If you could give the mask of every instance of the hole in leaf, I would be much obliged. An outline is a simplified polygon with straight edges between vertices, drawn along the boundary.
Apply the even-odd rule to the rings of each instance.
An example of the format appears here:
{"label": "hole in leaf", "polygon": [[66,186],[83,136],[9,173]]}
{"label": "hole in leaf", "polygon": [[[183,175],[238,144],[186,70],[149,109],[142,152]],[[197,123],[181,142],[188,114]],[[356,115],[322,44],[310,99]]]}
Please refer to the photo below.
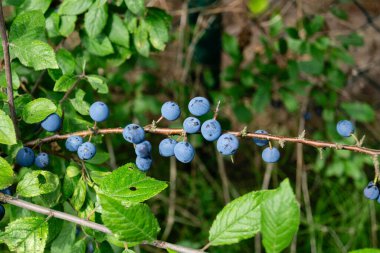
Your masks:
{"label": "hole in leaf", "polygon": [[46,182],[46,178],[41,174],[40,174],[37,176],[39,184],[45,184]]}
{"label": "hole in leaf", "polygon": [[137,189],[137,188],[132,186],[133,187],[128,188],[132,191],[136,191]]}

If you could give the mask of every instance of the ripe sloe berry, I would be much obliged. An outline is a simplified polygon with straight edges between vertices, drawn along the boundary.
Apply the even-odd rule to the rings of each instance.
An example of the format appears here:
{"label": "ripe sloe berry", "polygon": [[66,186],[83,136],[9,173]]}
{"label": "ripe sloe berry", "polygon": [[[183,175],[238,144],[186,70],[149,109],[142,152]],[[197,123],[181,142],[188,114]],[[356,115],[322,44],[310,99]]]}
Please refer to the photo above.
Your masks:
{"label": "ripe sloe berry", "polygon": [[208,100],[206,98],[202,97],[194,97],[189,103],[188,108],[191,114],[195,115],[196,116],[201,116],[209,112],[210,108],[210,104]]}
{"label": "ripe sloe berry", "polygon": [[47,153],[41,152],[43,153],[38,154],[35,159],[35,165],[40,168],[44,168],[48,166],[49,162],[49,158]]}
{"label": "ripe sloe berry", "polygon": [[148,171],[150,168],[152,164],[152,158],[150,157],[144,157],[146,158],[138,156],[136,158],[136,165],[138,169],[144,172]]}
{"label": "ripe sloe berry", "polygon": [[94,157],[96,153],[96,147],[90,142],[86,142],[82,144],[81,144],[78,149],[77,153],[80,159],[84,160],[88,160]]}
{"label": "ripe sloe berry", "polygon": [[0,221],[4,218],[5,214],[5,210],[4,206],[0,204]]}
{"label": "ripe sloe berry", "polygon": [[41,123],[42,128],[46,130],[47,131],[51,132],[55,132],[55,131],[59,130],[62,124],[62,119],[55,113],[53,113],[46,117]]}
{"label": "ripe sloe berry", "polygon": [[109,116],[109,109],[107,105],[104,103],[99,101],[94,103],[90,106],[89,112],[90,116],[94,121],[98,122],[102,122],[106,120]]}
{"label": "ripe sloe berry", "polygon": [[[260,146],[264,146],[268,145],[269,141],[270,140],[261,139],[257,138],[253,138],[253,140],[256,145],[262,147]],[[264,130],[258,130],[256,131],[255,132],[255,133],[260,134],[268,134],[268,132]]]}
{"label": "ripe sloe berry", "polygon": [[379,196],[379,190],[377,186],[372,182],[369,182],[369,183],[366,188],[365,188],[363,192],[365,197],[372,200],[377,199]]}
{"label": "ripe sloe berry", "polygon": [[174,120],[178,119],[181,113],[180,109],[177,103],[170,101],[168,101],[163,104],[161,108],[161,113],[164,118],[170,121],[174,121]]}
{"label": "ripe sloe berry", "polygon": [[129,142],[134,144],[138,144],[144,141],[145,135],[144,129],[140,126],[136,124],[130,124],[126,126],[123,131],[123,136],[125,140]]}
{"label": "ripe sloe berry", "polygon": [[152,147],[151,143],[148,141],[143,141],[135,146],[135,151],[136,155],[144,158],[149,157],[151,153]]}
{"label": "ripe sloe berry", "polygon": [[79,136],[70,136],[66,141],[65,145],[66,149],[72,152],[76,152],[81,144],[83,143],[83,138]]}
{"label": "ripe sloe berry", "polygon": [[185,132],[191,134],[195,133],[199,131],[201,127],[201,123],[200,123],[199,119],[198,119],[194,117],[189,117],[185,119],[183,123],[183,128]]}
{"label": "ripe sloe berry", "polygon": [[206,140],[210,141],[214,141],[217,139],[218,139],[222,132],[220,123],[216,120],[215,119],[211,119],[204,122],[201,127],[201,131],[202,135]]}
{"label": "ripe sloe berry", "polygon": [[337,123],[336,129],[339,134],[340,135],[344,137],[348,137],[354,132],[354,128],[353,123],[347,120],[342,120]]}
{"label": "ripe sloe berry", "polygon": [[217,142],[217,150],[223,155],[233,155],[237,150],[239,146],[239,142],[238,138],[234,135],[227,133],[220,136]]}
{"label": "ripe sloe berry", "polygon": [[32,149],[28,148],[29,147],[25,147],[21,149],[20,149],[17,154],[16,157],[16,164],[17,162],[20,166],[27,167],[31,166],[34,163],[35,155]]}
{"label": "ripe sloe berry", "polygon": [[279,160],[280,156],[280,153],[278,149],[274,147],[270,148],[271,147],[268,147],[263,150],[262,155],[263,160],[268,163],[275,163]]}
{"label": "ripe sloe berry", "polygon": [[176,144],[174,148],[174,152],[176,159],[183,163],[188,163],[192,161],[194,157],[195,153],[193,146],[190,143],[186,142],[180,142]]}
{"label": "ripe sloe berry", "polygon": [[159,145],[159,151],[160,155],[165,157],[169,157],[174,155],[174,148],[177,143],[178,142],[170,138],[166,138],[162,140]]}

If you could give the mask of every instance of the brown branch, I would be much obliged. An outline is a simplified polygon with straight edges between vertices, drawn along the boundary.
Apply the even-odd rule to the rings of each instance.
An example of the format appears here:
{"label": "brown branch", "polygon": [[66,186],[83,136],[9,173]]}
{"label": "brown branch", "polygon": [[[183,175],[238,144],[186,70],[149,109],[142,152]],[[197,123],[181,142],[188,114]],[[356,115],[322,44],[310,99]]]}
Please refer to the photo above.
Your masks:
{"label": "brown branch", "polygon": [[[361,147],[354,145],[346,145],[335,143],[330,142],[313,140],[304,138],[269,135],[253,133],[247,133],[242,137],[242,133],[237,131],[228,131],[226,132],[239,137],[246,138],[256,138],[282,142],[283,143],[287,142],[294,143],[300,143],[317,148],[330,148],[340,150],[347,150],[370,155],[380,155],[380,150]],[[25,146],[34,146],[39,144],[46,143],[59,140],[64,140],[74,135],[82,136],[89,136],[95,133],[91,130],[83,130],[85,131],[80,131],[62,135],[57,134],[55,135],[40,139],[33,140],[26,143],[25,142]],[[144,128],[147,133],[169,136],[172,135],[180,135],[183,133],[183,129],[159,128],[152,128],[150,124]],[[109,128],[107,129],[99,129],[95,132],[98,134],[121,134],[124,130],[121,128]]]}
{"label": "brown branch", "polygon": [[16,113],[14,103],[14,99],[12,81],[11,63],[9,51],[9,46],[7,33],[5,23],[2,5],[2,0],[0,0],[0,31],[2,40],[2,44],[4,57],[5,71],[7,86],[7,92],[8,100],[10,115],[12,121],[16,132],[17,139],[19,139],[19,132]]}
{"label": "brown branch", "polygon": [[[112,234],[111,230],[105,226],[97,223],[82,219],[78,217],[59,211],[51,209],[28,202],[11,196],[0,193],[0,201],[25,209],[45,215],[68,221],[79,225],[88,227],[101,232],[108,234]],[[174,250],[178,252],[187,253],[201,253],[202,251],[181,246],[158,240],[155,240],[151,242],[145,241],[141,243],[143,244],[150,245],[158,248],[165,249],[170,249]]]}

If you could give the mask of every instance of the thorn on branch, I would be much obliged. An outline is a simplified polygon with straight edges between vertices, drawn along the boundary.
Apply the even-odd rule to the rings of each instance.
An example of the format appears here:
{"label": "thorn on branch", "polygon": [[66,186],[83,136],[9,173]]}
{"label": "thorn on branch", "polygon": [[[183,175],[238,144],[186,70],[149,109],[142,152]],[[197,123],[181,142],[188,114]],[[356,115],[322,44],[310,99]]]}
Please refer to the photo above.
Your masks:
{"label": "thorn on branch", "polygon": [[246,125],[240,133],[240,136],[244,138],[247,136],[247,127]]}
{"label": "thorn on branch", "polygon": [[372,158],[374,165],[375,172],[375,176],[374,183],[376,184],[379,179],[380,175],[380,169],[378,157],[377,155],[373,155]]}
{"label": "thorn on branch", "polygon": [[320,160],[323,160],[324,156],[323,158],[323,148],[318,148]]}
{"label": "thorn on branch", "polygon": [[280,144],[281,148],[284,148],[285,144],[286,141],[282,139],[279,140],[279,146]]}
{"label": "thorn on branch", "polygon": [[300,132],[300,136],[299,134],[298,139],[303,140],[305,139],[306,130],[303,130],[301,134]]}
{"label": "thorn on branch", "polygon": [[338,143],[335,143],[335,149],[337,150],[341,150],[343,147],[343,145]]}

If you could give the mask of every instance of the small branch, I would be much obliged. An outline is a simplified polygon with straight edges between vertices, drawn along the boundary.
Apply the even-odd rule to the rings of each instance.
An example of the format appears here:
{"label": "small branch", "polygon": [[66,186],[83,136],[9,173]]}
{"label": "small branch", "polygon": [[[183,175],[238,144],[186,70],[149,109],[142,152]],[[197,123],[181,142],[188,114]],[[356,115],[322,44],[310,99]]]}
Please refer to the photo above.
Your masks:
{"label": "small branch", "polygon": [[2,44],[4,57],[5,70],[7,86],[7,92],[10,115],[12,121],[16,132],[17,139],[19,139],[20,135],[18,127],[17,118],[14,103],[14,99],[12,81],[11,63],[9,51],[9,46],[6,28],[5,23],[2,6],[2,0],[0,0],[0,31],[2,40]]}
{"label": "small branch", "polygon": [[[365,154],[372,155],[380,155],[380,150],[367,148],[363,147],[359,147],[355,145],[342,145],[330,142],[320,141],[308,139],[301,139],[297,137],[275,136],[277,135],[263,134],[251,133],[247,132],[246,136],[243,138],[256,138],[274,141],[278,141],[296,143],[300,143],[317,148],[328,148],[337,149],[338,146],[339,149],[352,151]],[[25,144],[27,146],[34,146],[37,144],[41,144],[59,140],[64,140],[68,138],[73,135],[76,135],[84,137],[93,134],[93,131],[89,130],[85,130],[62,135],[58,134],[44,138],[30,141]],[[180,135],[183,133],[183,129],[160,128],[152,129],[150,125],[143,128],[148,133],[168,136],[173,135]],[[97,132],[99,134],[122,134],[124,128],[110,128],[106,129],[98,129]],[[226,132],[239,137],[241,136],[241,131],[228,131]]]}
{"label": "small branch", "polygon": [[[111,230],[106,227],[106,226],[86,220],[77,217],[66,213],[51,209],[41,206],[7,195],[0,193],[0,201],[25,209],[45,215],[68,221],[79,225],[88,227],[95,230],[108,234],[112,234]],[[142,244],[150,245],[158,248],[165,249],[171,249],[179,252],[186,253],[201,253],[202,251],[189,248],[181,246],[158,240],[155,240],[151,242],[144,241]]]}
{"label": "small branch", "polygon": [[79,83],[81,81],[84,76],[83,73],[75,82],[66,92],[62,98],[59,102],[59,105],[63,105],[62,104],[69,96]]}
{"label": "small branch", "polygon": [[162,236],[162,239],[165,240],[169,237],[175,221],[176,203],[176,189],[177,171],[177,167],[176,160],[173,156],[170,159],[170,187],[169,204],[167,222],[165,229]]}

